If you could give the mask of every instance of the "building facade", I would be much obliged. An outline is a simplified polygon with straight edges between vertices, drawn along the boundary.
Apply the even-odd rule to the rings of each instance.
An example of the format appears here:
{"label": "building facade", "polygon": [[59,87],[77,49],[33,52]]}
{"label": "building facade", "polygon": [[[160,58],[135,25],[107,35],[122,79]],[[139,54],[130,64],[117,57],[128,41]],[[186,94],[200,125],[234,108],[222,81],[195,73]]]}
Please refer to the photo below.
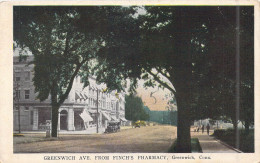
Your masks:
{"label": "building facade", "polygon": [[[71,131],[86,130],[98,126],[105,129],[109,121],[117,121],[124,125],[127,120],[125,118],[125,97],[124,93],[117,93],[114,91],[108,93],[103,91],[104,87],[104,84],[98,85],[93,77],[89,78],[90,85],[84,88],[80,77],[76,77],[73,82],[73,86],[67,98],[63,104],[59,109],[58,130],[66,130]],[[19,116],[20,118],[20,127],[22,131],[39,130],[45,130],[51,124],[51,101],[50,96],[45,101],[41,102],[37,100],[34,85],[32,80],[34,75],[33,69],[34,65],[28,65],[29,62],[33,60],[32,56],[26,58],[26,60],[20,61],[18,57],[13,57],[13,69],[14,101],[14,105],[13,118],[14,130],[18,130],[19,126]]]}

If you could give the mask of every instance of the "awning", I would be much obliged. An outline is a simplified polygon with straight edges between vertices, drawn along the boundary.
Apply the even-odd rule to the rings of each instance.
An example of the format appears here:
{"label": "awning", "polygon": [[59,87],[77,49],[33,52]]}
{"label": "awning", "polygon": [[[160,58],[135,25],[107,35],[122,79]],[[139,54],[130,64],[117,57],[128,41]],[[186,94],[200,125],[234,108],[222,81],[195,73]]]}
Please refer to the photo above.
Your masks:
{"label": "awning", "polygon": [[115,116],[111,116],[111,117],[113,121],[117,121],[117,118]]}
{"label": "awning", "polygon": [[88,112],[94,114],[92,113],[97,113],[97,112],[96,108],[95,110],[90,109],[92,110],[88,110]]}
{"label": "awning", "polygon": [[83,93],[84,96],[87,100],[88,98],[88,97],[86,93]]}
{"label": "awning", "polygon": [[83,93],[79,93],[81,96],[81,98],[86,100],[87,98],[86,99]]}
{"label": "awning", "polygon": [[107,113],[103,112],[102,113],[102,114],[106,119],[110,121],[111,119],[111,118]]}
{"label": "awning", "polygon": [[126,122],[127,120],[123,117],[119,119],[121,119],[121,120]]}
{"label": "awning", "polygon": [[75,92],[75,97],[76,101],[77,99],[81,99],[81,95],[77,92]]}
{"label": "awning", "polygon": [[93,119],[88,113],[88,111],[87,113],[85,109],[80,115],[80,116],[83,120],[85,122],[93,121]]}

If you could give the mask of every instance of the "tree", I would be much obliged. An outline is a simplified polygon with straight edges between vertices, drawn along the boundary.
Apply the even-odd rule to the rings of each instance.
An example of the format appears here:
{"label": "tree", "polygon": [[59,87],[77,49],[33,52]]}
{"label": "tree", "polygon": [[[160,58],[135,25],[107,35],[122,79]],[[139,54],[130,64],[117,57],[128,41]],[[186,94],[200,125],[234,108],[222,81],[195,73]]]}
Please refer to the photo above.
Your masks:
{"label": "tree", "polygon": [[[131,25],[125,30],[122,31],[125,33],[117,32],[110,36],[110,40],[105,43],[113,46],[103,47],[99,52],[99,65],[106,68],[98,71],[100,75],[98,79],[102,81],[113,85],[114,80],[119,83],[126,78],[130,78],[131,82],[131,89],[134,89],[137,83],[137,79],[141,78],[146,80],[145,86],[155,86],[158,82],[160,87],[168,89],[173,93],[176,98],[178,109],[177,148],[178,152],[191,152],[190,137],[190,121],[198,117],[192,115],[196,112],[200,113],[204,112],[203,117],[211,117],[210,113],[216,113],[216,117],[222,114],[232,113],[230,115],[234,116],[236,114],[227,110],[235,107],[230,105],[234,99],[234,94],[233,89],[226,88],[226,82],[230,80],[236,81],[236,70],[234,66],[236,53],[235,49],[236,45],[234,41],[235,36],[239,32],[236,27],[236,7],[188,7],[150,6],[145,8],[146,14],[139,16],[136,21],[130,19]],[[224,89],[227,93],[221,93],[222,98],[228,97],[233,100],[226,100],[215,106],[213,105],[222,100],[218,96],[219,91]],[[226,19],[231,14],[228,20],[232,20],[230,25]],[[101,73],[110,69],[110,73]],[[242,6],[239,11],[246,8]],[[202,100],[204,96],[208,100]],[[197,106],[203,103],[202,107]],[[225,45],[232,45],[230,47]],[[124,21],[121,26],[125,23]]]}
{"label": "tree", "polygon": [[[47,99],[49,95],[51,96],[52,116],[52,137],[57,137],[58,111],[60,107],[68,96],[74,80],[77,75],[81,75],[79,71],[84,71],[84,77],[88,80],[89,71],[89,63],[101,45],[101,41],[96,37],[94,37],[80,31],[77,26],[79,18],[79,14],[76,10],[71,8],[49,7],[14,7],[15,37],[15,41],[22,47],[28,47],[34,56],[34,72],[35,72],[33,80],[36,92],[38,93],[37,97],[41,102]],[[85,87],[89,82],[85,79]]]}
{"label": "tree", "polygon": [[[35,90],[38,93],[37,98],[41,101],[46,100],[50,94],[51,96],[52,114],[52,136],[57,138],[57,132],[58,110],[67,97],[71,89],[75,77],[79,75],[84,79],[84,86],[88,86],[88,77],[91,73],[90,67],[91,67],[96,54],[100,47],[104,45],[104,40],[102,36],[106,35],[108,28],[114,28],[114,22],[110,20],[115,15],[121,15],[122,18],[129,13],[116,7],[61,7],[20,7],[14,7],[14,39],[16,44],[23,49],[28,47],[34,56],[34,69],[35,75],[33,79]],[[107,28],[102,28],[104,24]]]}
{"label": "tree", "polygon": [[[138,29],[131,31],[130,39],[126,41],[126,45],[124,50],[113,48],[105,48],[100,51],[104,55],[99,55],[103,60],[102,65],[106,64],[111,69],[114,69],[118,77],[128,77],[132,79],[133,85],[136,85],[136,79],[141,77],[147,81],[146,86],[154,86],[155,82],[159,83],[161,87],[168,89],[175,95],[178,107],[178,121],[177,144],[177,148],[179,152],[191,152],[190,138],[191,102],[192,59],[192,46],[200,46],[191,41],[200,33],[196,32],[196,27],[198,30],[203,30],[202,22],[209,16],[206,16],[204,8],[180,7],[146,7],[147,14],[141,16],[137,22]],[[103,73],[103,78],[108,79],[103,81],[109,82],[110,76]],[[110,53],[115,53],[119,57],[110,57]],[[200,17],[204,17],[203,21],[198,21]],[[169,83],[165,82],[164,78],[168,79]],[[115,34],[113,38],[120,37]],[[115,67],[112,63],[117,63]]]}
{"label": "tree", "polygon": [[134,121],[140,120],[144,120],[145,121],[149,119],[149,114],[148,114],[145,112],[143,103],[141,98],[137,96],[131,95],[126,95],[125,100],[126,100],[125,109],[125,113],[126,119]]}
{"label": "tree", "polygon": [[204,68],[208,71],[206,78],[198,80],[203,84],[198,84],[194,87],[198,88],[199,95],[197,95],[197,107],[202,107],[202,109],[196,109],[197,113],[199,114],[201,119],[208,117],[210,118],[217,119],[227,118],[232,121],[234,128],[235,136],[234,140],[236,141],[238,132],[237,125],[240,120],[250,119],[253,120],[254,110],[254,92],[253,84],[254,78],[254,47],[252,43],[254,39],[253,30],[253,8],[249,7],[217,7],[218,11],[222,15],[217,19],[222,20],[222,23],[210,28],[211,30],[211,35],[210,37],[212,41],[208,41],[206,46],[209,55],[205,56],[208,63]]}

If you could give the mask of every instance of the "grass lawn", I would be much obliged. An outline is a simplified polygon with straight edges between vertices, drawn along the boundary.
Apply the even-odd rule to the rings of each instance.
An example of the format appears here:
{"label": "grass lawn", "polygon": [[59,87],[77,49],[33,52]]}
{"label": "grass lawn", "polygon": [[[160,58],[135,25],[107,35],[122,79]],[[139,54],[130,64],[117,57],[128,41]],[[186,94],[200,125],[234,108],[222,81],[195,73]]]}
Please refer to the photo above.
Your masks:
{"label": "grass lawn", "polygon": [[[198,138],[191,138],[191,147],[192,153],[202,153],[202,149],[199,142]],[[173,144],[168,151],[170,153],[177,153],[176,150],[177,139],[176,139]]]}

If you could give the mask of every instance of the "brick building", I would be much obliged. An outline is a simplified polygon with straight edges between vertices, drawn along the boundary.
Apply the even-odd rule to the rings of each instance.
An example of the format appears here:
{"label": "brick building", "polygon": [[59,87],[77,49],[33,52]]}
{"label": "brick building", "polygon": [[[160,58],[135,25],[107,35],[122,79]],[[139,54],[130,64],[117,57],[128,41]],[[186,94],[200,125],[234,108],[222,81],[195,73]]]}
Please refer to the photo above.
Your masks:
{"label": "brick building", "polygon": [[[96,127],[98,114],[99,127],[106,127],[109,121],[117,121],[123,124],[127,121],[125,118],[125,96],[122,92],[118,94],[114,91],[107,93],[102,92],[102,85],[98,85],[93,77],[89,77],[90,85],[84,88],[79,76],[74,79],[73,86],[68,97],[60,108],[59,110],[58,129],[63,130],[75,131],[78,130],[87,130],[90,128]],[[14,87],[14,111],[13,118],[14,130],[18,130],[18,112],[20,107],[20,122],[21,130],[25,131],[36,130],[45,130],[48,125],[51,121],[51,102],[50,97],[46,100],[42,102],[36,99],[36,95],[34,85],[32,81],[34,74],[33,70],[34,64],[28,65],[28,63],[34,59],[31,55],[24,61],[19,61],[18,57],[13,57],[13,67],[14,79],[13,83]],[[97,96],[98,98],[98,113],[97,115]]]}

